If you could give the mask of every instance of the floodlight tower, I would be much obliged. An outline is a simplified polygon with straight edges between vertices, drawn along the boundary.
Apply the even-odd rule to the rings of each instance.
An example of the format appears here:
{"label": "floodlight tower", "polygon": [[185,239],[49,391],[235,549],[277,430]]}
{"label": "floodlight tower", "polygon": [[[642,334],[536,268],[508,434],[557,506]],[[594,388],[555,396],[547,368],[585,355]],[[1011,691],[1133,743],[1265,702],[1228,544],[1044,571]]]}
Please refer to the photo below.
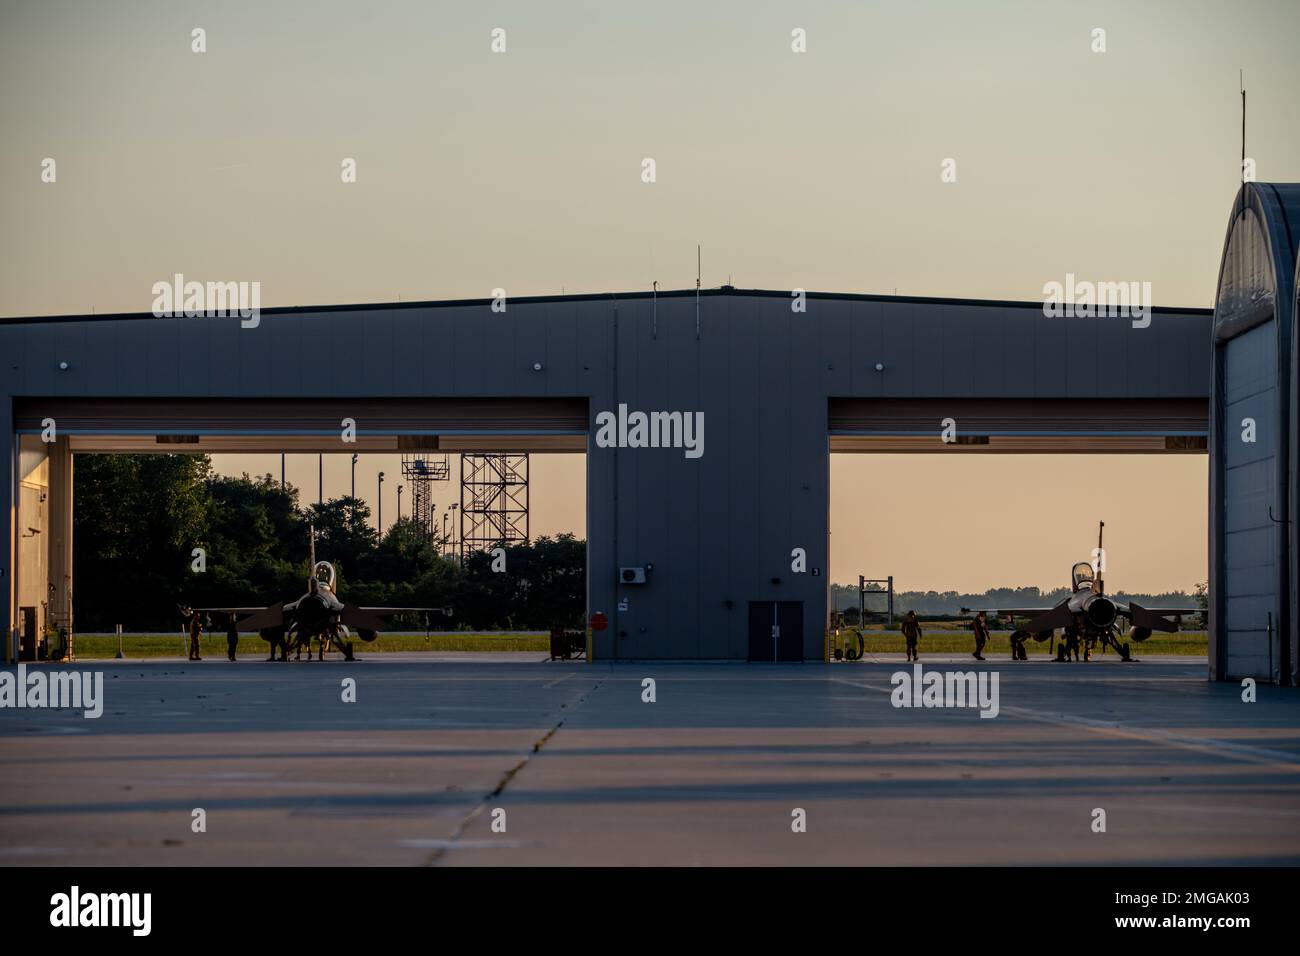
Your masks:
{"label": "floodlight tower", "polygon": [[435,516],[436,506],[432,499],[432,481],[447,481],[450,473],[449,456],[445,454],[403,453],[402,458],[402,473],[411,488],[411,517],[422,530],[427,540],[432,542],[435,535]]}

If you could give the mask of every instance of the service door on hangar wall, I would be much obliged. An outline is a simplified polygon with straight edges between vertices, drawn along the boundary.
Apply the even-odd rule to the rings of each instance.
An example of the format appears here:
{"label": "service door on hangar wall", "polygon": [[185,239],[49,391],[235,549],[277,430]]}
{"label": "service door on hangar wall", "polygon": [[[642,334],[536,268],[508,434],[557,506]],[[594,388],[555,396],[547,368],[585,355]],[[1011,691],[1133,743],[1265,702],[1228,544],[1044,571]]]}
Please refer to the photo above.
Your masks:
{"label": "service door on hangar wall", "polygon": [[800,662],[803,658],[803,601],[751,601],[749,605],[748,660],[752,662]]}

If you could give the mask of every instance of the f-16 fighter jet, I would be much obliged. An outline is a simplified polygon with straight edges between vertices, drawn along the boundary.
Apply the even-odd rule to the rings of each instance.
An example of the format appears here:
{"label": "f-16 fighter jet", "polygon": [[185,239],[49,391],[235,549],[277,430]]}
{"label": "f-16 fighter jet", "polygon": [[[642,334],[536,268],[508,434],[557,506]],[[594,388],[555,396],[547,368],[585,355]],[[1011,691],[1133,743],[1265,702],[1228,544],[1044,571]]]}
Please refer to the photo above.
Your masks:
{"label": "f-16 fighter jet", "polygon": [[336,594],[337,578],[334,566],[327,561],[316,561],[314,526],[311,530],[310,571],[306,593],[292,602],[275,604],[268,607],[218,607],[181,609],[191,613],[218,612],[233,615],[239,632],[256,632],[271,644],[271,660],[275,659],[276,649],[280,650],[279,660],[286,661],[290,646],[306,645],[310,661],[312,639],[319,641],[319,660],[323,660],[328,644],[337,647],[348,661],[354,660],[352,636],[354,630],[361,641],[372,642],[387,625],[387,618],[403,612],[449,612],[435,608],[362,607],[342,602]]}
{"label": "f-16 fighter jet", "polygon": [[1016,618],[1029,618],[1028,622],[1013,634],[1013,640],[1023,640],[1031,636],[1039,643],[1053,637],[1057,629],[1063,629],[1063,638],[1056,660],[1067,660],[1071,650],[1076,651],[1082,643],[1086,660],[1091,660],[1091,650],[1097,643],[1114,648],[1124,661],[1132,661],[1128,640],[1120,644],[1119,636],[1131,626],[1128,636],[1136,643],[1144,642],[1154,631],[1177,632],[1183,617],[1202,613],[1199,607],[1149,609],[1132,602],[1119,602],[1105,595],[1103,581],[1104,563],[1101,559],[1104,522],[1100,522],[1096,563],[1084,561],[1074,564],[1071,573],[1072,594],[1053,608],[961,608],[963,614],[973,614],[983,610],[987,615],[1010,618],[1013,627]]}

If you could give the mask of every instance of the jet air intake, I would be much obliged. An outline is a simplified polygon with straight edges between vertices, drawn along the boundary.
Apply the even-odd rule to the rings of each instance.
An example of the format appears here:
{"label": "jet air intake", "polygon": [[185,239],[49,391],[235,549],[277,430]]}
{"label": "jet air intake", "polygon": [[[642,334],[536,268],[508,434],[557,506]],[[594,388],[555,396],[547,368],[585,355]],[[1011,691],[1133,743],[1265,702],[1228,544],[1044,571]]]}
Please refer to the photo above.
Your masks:
{"label": "jet air intake", "polygon": [[1117,611],[1115,604],[1106,597],[1098,596],[1088,602],[1085,612],[1089,623],[1094,627],[1101,629],[1109,627],[1116,621]]}
{"label": "jet air intake", "polygon": [[329,611],[323,598],[318,594],[312,594],[301,599],[297,607],[296,616],[300,629],[304,629],[314,632],[318,632],[325,627],[329,619]]}

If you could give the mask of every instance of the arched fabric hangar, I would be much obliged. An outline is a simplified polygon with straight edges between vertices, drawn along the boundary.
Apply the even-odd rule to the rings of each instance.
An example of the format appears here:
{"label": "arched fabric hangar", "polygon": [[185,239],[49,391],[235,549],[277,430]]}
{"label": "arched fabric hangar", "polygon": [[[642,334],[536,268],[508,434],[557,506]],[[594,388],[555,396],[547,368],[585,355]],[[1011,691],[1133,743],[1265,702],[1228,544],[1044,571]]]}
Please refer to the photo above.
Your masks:
{"label": "arched fabric hangar", "polygon": [[1213,323],[1210,433],[1210,577],[1209,652],[1211,677],[1224,680],[1251,678],[1291,684],[1300,683],[1300,649],[1297,645],[1297,497],[1297,341],[1297,243],[1300,239],[1300,184],[1245,183],[1235,198],[1224,244]]}

